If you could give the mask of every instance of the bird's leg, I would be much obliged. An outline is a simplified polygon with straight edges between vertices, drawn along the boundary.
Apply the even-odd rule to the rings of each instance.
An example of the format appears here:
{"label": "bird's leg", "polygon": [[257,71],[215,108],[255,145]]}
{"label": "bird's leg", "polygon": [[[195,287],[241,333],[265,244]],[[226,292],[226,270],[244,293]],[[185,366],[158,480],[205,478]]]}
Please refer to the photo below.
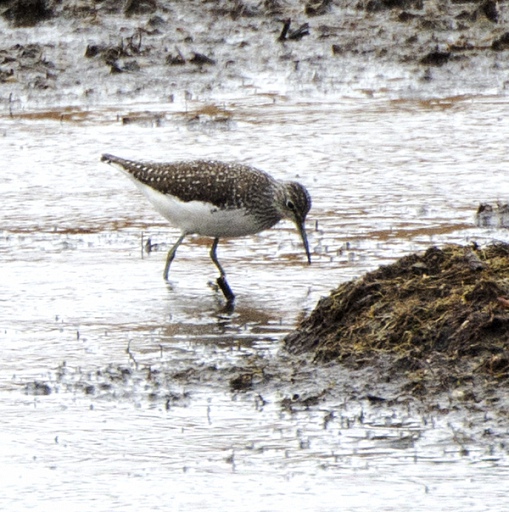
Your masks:
{"label": "bird's leg", "polygon": [[220,276],[217,280],[218,285],[226,299],[228,305],[233,305],[235,297],[227,281],[224,270],[219,262],[217,258],[216,251],[219,240],[220,239],[216,237],[213,242],[210,253],[210,257],[220,272]]}
{"label": "bird's leg", "polygon": [[168,253],[166,261],[166,263],[164,271],[163,276],[166,281],[168,281],[168,277],[171,263],[175,257],[177,249],[184,239],[187,233],[183,233],[179,238],[175,244],[173,246]]}
{"label": "bird's leg", "polygon": [[217,247],[219,242],[219,238],[216,237],[213,242],[210,253],[210,256],[212,260],[216,266],[219,270],[222,277],[226,276],[225,275],[224,269],[222,267],[217,258],[217,253],[216,255]]}

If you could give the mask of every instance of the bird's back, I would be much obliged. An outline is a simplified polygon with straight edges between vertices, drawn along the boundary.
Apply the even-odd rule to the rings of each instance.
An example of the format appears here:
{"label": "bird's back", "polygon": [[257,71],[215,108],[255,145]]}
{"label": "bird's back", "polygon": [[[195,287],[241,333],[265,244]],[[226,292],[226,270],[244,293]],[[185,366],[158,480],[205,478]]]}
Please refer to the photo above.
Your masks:
{"label": "bird's back", "polygon": [[183,202],[198,201],[207,202],[224,209],[235,209],[244,208],[248,210],[254,206],[254,198],[274,193],[278,183],[265,172],[246,165],[209,160],[198,160],[169,163],[137,162],[106,154],[102,156],[102,161],[112,164],[126,173],[133,179],[150,187],[163,194],[171,194]]}
{"label": "bird's back", "polygon": [[[210,236],[240,236],[256,233],[277,223],[282,217],[275,199],[280,184],[265,172],[252,167],[236,163],[228,163],[211,160],[199,160],[168,163],[158,163],[129,160],[105,154],[101,160],[118,168],[130,177],[160,213],[174,225],[188,231]],[[230,219],[228,212],[237,212]],[[218,225],[222,226],[224,233],[221,235]],[[189,204],[188,208],[181,203]]]}

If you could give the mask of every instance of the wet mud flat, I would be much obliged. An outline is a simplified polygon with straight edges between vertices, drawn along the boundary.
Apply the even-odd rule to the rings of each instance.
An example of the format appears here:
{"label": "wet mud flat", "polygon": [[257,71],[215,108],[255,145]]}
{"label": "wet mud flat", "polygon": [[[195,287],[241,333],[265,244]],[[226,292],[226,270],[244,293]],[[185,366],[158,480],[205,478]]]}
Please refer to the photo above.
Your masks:
{"label": "wet mud flat", "polygon": [[508,3],[489,0],[436,2],[416,0],[328,1],[192,1],[167,4],[156,0],[120,3],[113,1],[91,2],[80,0],[67,5],[47,0],[17,0],[8,4],[2,12],[5,28],[0,39],[0,97],[5,107],[15,111],[44,102],[92,105],[107,101],[149,98],[153,101],[165,101],[184,92],[188,97],[209,98],[234,90],[285,91],[302,94],[360,94],[368,97],[382,95],[431,97],[446,94],[504,93],[509,63]]}
{"label": "wet mud flat", "polygon": [[[285,2],[104,2],[13,2],[5,9],[0,84],[2,142],[9,171],[5,173],[5,219],[0,248],[7,277],[2,302],[2,399],[5,481],[0,496],[10,510],[53,510],[57,500],[72,510],[110,509],[195,510],[338,510],[365,510],[367,501],[380,511],[407,508],[410,500],[414,510],[485,510],[488,494],[495,510],[505,510],[508,489],[505,247],[490,242],[507,237],[499,222],[473,223],[477,204],[503,198],[507,99],[506,2]],[[171,287],[161,283],[162,260],[174,233],[125,183],[97,165],[100,153],[115,150],[122,155],[160,160],[200,156],[253,162],[280,177],[308,183],[315,203],[309,223],[313,265],[303,267],[298,242],[288,225],[266,232],[260,238],[228,241],[223,248],[232,285],[240,295],[234,312],[224,312],[220,294],[206,283],[216,276],[207,266],[207,240],[196,240],[182,248]],[[342,286],[313,311],[317,300],[340,282]],[[149,236],[153,252],[142,252]],[[311,326],[321,333],[310,341]]]}

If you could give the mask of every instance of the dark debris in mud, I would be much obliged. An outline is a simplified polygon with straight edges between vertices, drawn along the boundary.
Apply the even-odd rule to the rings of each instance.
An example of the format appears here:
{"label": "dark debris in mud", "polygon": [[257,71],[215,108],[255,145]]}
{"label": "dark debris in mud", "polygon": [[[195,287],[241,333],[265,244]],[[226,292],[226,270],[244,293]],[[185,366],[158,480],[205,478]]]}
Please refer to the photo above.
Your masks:
{"label": "dark debris in mud", "polygon": [[7,19],[12,26],[17,27],[32,27],[50,18],[53,14],[50,4],[47,0],[24,0],[4,1],[6,0],[0,2],[0,7],[3,17]]}
{"label": "dark debris in mud", "polygon": [[351,397],[362,398],[367,392],[362,385],[365,376],[360,374],[358,385],[354,389],[351,379],[341,379],[341,384],[337,382],[337,372],[331,377],[328,369],[311,364],[307,359],[283,354],[270,356],[255,351],[233,358],[203,361],[198,357],[183,361],[162,352],[147,358],[145,353],[142,357],[128,348],[126,363],[115,363],[87,370],[62,363],[46,379],[23,382],[24,394],[38,397],[68,393],[89,398],[93,402],[125,401],[137,404],[149,403],[151,407],[167,410],[173,407],[186,407],[192,404],[193,397],[207,389],[207,393],[229,392],[233,398],[239,395],[252,398],[259,409],[274,399],[282,411],[293,413],[323,404],[327,398],[334,394],[347,392]]}
{"label": "dark debris in mud", "polygon": [[[418,78],[429,82],[440,78],[444,73],[435,68],[451,69],[450,80],[475,60],[498,76],[504,86],[509,34],[504,22],[508,17],[507,3],[490,0],[439,2],[425,2],[421,0],[348,0],[344,2],[329,0],[251,0],[190,1],[185,3],[170,3],[153,0],[102,1],[78,0],[69,5],[61,0],[0,0],[0,12],[13,28],[49,24],[55,26],[55,40],[40,43],[40,60],[30,62],[5,41],[0,49],[0,84],[8,82],[9,92],[47,90],[62,94],[64,83],[70,94],[77,94],[71,89],[78,83],[87,95],[97,93],[106,66],[113,75],[126,75],[125,83],[138,77],[136,84],[131,84],[134,92],[156,84],[158,78],[175,89],[190,87],[199,75],[205,91],[226,80],[244,81],[246,72],[277,70],[284,61],[296,71],[291,75],[299,83],[313,77],[315,88],[329,79],[341,84],[337,71],[343,60],[376,58],[384,62],[403,66]],[[79,50],[73,35],[78,31],[87,35]]]}
{"label": "dark debris in mud", "polygon": [[509,228],[509,204],[498,202],[495,204],[481,203],[476,213],[475,220],[478,227],[485,228]]}
{"label": "dark debris in mud", "polygon": [[152,365],[140,366],[136,364],[111,364],[106,367],[87,371],[77,368],[70,367],[64,362],[56,369],[53,379],[46,381],[37,380],[25,383],[25,395],[42,396],[63,392],[79,393],[96,399],[111,400],[118,400],[122,399],[135,401],[144,400],[154,403],[162,403],[167,410],[174,405],[183,406],[187,405],[190,394],[181,388],[183,382],[189,383],[195,378],[194,372],[183,372],[167,371],[163,368]]}
{"label": "dark debris in mud", "polygon": [[153,50],[152,46],[146,45],[143,38],[144,33],[141,29],[128,36],[119,40],[117,44],[90,44],[85,48],[85,58],[93,58],[100,57],[110,69],[111,73],[117,73],[139,71],[140,67],[138,62],[133,58],[147,56]]}
{"label": "dark debris in mud", "polygon": [[32,90],[43,90],[52,88],[56,78],[57,72],[53,63],[46,59],[44,52],[44,46],[39,44],[15,44],[6,49],[0,49],[0,83],[7,83],[11,86],[18,81],[20,76],[23,75],[24,85]]}
{"label": "dark debris in mud", "polygon": [[46,396],[51,394],[53,390],[49,383],[37,381],[30,382],[25,385],[25,394],[29,395],[38,396]]}
{"label": "dark debris in mud", "polygon": [[284,341],[286,349],[293,353],[311,353],[316,362],[339,362],[351,368],[372,368],[373,380],[383,381],[400,380],[404,390],[414,395],[423,395],[431,391],[448,391],[468,383],[479,384],[487,390],[499,386],[509,386],[509,244],[495,244],[482,249],[478,247],[448,246],[442,249],[433,246],[422,255],[414,254],[405,257],[391,265],[382,267],[357,280],[342,284],[327,297],[322,299],[312,313]]}

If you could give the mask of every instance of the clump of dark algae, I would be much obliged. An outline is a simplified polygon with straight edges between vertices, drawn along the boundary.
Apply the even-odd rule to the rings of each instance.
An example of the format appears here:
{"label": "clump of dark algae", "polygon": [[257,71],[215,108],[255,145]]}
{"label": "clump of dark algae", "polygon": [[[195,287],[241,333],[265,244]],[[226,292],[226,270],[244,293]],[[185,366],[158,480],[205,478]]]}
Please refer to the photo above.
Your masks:
{"label": "clump of dark algae", "polygon": [[384,382],[400,379],[404,380],[403,390],[414,395],[423,395],[431,391],[450,391],[470,383],[493,388],[509,384],[509,244],[500,243],[483,248],[458,246],[431,247],[423,255],[411,254],[388,266],[383,266],[359,279],[342,284],[327,297],[320,300],[312,314],[302,321],[296,330],[284,338],[285,348],[292,353],[311,353],[316,363],[337,362],[356,369],[373,367],[374,380],[376,375]]}

